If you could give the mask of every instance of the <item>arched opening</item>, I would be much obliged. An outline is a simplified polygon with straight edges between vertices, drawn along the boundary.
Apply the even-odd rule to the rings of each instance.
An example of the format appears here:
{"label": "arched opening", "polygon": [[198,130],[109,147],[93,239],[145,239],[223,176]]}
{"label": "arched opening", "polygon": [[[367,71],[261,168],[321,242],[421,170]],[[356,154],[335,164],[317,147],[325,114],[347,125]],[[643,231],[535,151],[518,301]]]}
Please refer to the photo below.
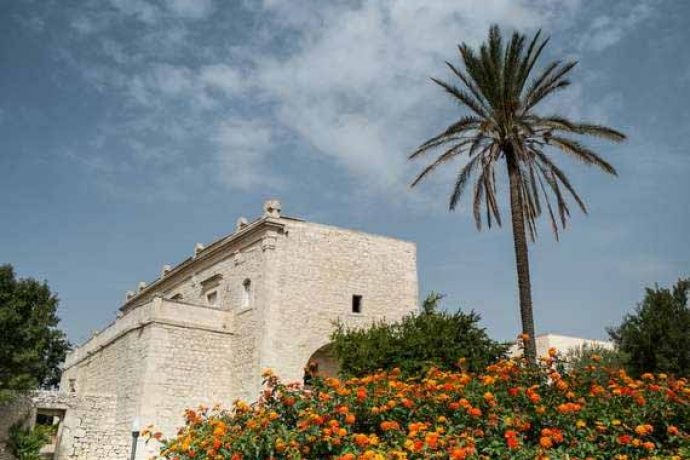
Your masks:
{"label": "arched opening", "polygon": [[309,385],[313,377],[317,376],[322,378],[337,377],[339,370],[339,366],[331,344],[327,344],[315,351],[310,357],[305,366],[304,379],[305,385]]}

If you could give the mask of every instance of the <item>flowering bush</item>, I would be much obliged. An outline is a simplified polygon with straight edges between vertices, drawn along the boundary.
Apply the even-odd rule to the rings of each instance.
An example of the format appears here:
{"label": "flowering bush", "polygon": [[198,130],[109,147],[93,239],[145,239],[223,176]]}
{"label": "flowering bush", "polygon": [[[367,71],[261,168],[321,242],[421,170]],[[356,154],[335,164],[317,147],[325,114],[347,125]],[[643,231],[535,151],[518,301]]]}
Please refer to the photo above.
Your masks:
{"label": "flowering bush", "polygon": [[161,458],[175,460],[200,459],[297,459],[302,458],[347,460],[364,459],[496,459],[640,459],[690,459],[690,384],[684,379],[676,379],[663,375],[644,374],[640,380],[631,379],[623,370],[610,370],[595,365],[567,374],[559,373],[558,354],[551,350],[538,368],[519,361],[502,361],[477,374],[465,372],[461,361],[458,370],[449,372],[432,369],[423,379],[402,379],[398,369],[343,381],[334,378],[320,379],[308,391],[297,384],[284,384],[268,370],[265,374],[266,388],[258,402],[252,405],[236,401],[232,410],[200,408],[186,412],[186,424],[175,438],[162,440]]}

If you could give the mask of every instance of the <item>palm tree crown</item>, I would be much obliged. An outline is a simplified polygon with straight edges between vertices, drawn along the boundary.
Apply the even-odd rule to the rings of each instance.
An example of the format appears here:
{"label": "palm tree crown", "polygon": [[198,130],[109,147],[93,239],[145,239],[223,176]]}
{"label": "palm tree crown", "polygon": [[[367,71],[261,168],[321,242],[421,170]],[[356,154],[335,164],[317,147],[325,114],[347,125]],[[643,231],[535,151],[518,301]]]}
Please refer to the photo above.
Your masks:
{"label": "palm tree crown", "polygon": [[[575,67],[576,62],[553,61],[533,77],[532,72],[548,41],[538,31],[529,42],[525,35],[515,32],[504,47],[499,26],[491,26],[487,41],[476,50],[463,43],[458,47],[464,69],[446,63],[462,85],[457,86],[437,79],[432,79],[465,108],[468,112],[444,131],[428,140],[409,156],[414,159],[442,147],[442,153],[423,169],[413,182],[413,188],[439,166],[461,156],[466,156],[466,162],[457,173],[449,204],[451,211],[455,208],[472,176],[476,176],[473,189],[473,215],[479,230],[484,219],[490,228],[494,221],[501,226],[501,216],[497,196],[496,168],[501,159],[505,163],[509,180],[510,206],[516,263],[522,330],[525,337],[525,356],[535,363],[536,353],[526,230],[533,241],[537,232],[535,221],[542,211],[542,197],[546,205],[554,233],[558,239],[558,221],[564,229],[570,213],[565,197],[569,194],[586,214],[585,205],[562,170],[557,166],[550,153],[559,151],[615,175],[613,166],[579,141],[576,136],[588,135],[619,142],[625,139],[625,134],[601,125],[571,121],[561,116],[538,114],[536,110],[541,101],[570,85],[567,74]],[[482,218],[482,206],[486,212]]]}
{"label": "palm tree crown", "polygon": [[[459,156],[466,155],[469,160],[458,172],[450,198],[449,208],[454,210],[473,174],[478,176],[473,189],[473,212],[477,227],[481,228],[483,203],[487,223],[490,228],[493,220],[501,226],[501,216],[496,195],[496,165],[499,160],[515,161],[520,181],[519,192],[521,196],[523,218],[533,240],[536,235],[535,218],[541,214],[542,206],[540,195],[544,198],[554,233],[558,237],[558,219],[564,228],[570,211],[563,192],[568,192],[586,214],[586,207],[566,176],[547,152],[555,148],[588,164],[597,166],[606,172],[615,175],[614,167],[571,135],[589,135],[620,142],[626,138],[623,133],[601,125],[576,122],[554,115],[541,116],[535,110],[539,103],[556,92],[570,85],[567,75],[575,66],[576,62],[551,62],[536,77],[530,78],[537,61],[548,42],[548,38],[540,40],[541,31],[537,32],[527,45],[527,36],[514,32],[509,43],[503,46],[499,27],[494,25],[490,29],[488,41],[476,51],[464,43],[458,47],[465,71],[448,62],[446,64],[463,85],[459,86],[431,78],[470,112],[451,125],[444,131],[428,140],[410,155],[411,160],[442,146],[447,148],[417,176],[411,186],[416,185],[437,167]],[[557,219],[552,200],[558,215]]]}

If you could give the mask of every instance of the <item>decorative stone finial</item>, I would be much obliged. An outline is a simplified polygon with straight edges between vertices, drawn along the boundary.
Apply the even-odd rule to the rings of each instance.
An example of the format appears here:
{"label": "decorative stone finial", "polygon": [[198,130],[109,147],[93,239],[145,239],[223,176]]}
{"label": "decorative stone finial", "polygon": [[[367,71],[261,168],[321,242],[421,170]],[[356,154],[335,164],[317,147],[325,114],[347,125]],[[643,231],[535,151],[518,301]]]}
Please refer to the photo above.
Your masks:
{"label": "decorative stone finial", "polygon": [[167,264],[164,264],[161,270],[161,277],[163,277],[167,275],[171,270],[171,266]]}
{"label": "decorative stone finial", "polygon": [[126,299],[126,301],[128,301],[134,297],[135,295],[134,291],[128,290],[125,297]]}
{"label": "decorative stone finial", "polygon": [[268,217],[279,218],[281,217],[281,204],[279,200],[269,200],[265,201],[264,206],[264,217]]}
{"label": "decorative stone finial", "polygon": [[244,217],[239,217],[236,222],[236,231],[238,231],[242,229],[248,225],[248,220]]}
{"label": "decorative stone finial", "polygon": [[198,256],[201,251],[203,251],[204,247],[205,246],[201,243],[197,243],[195,246],[194,251],[194,255],[195,257]]}
{"label": "decorative stone finial", "polygon": [[146,288],[147,284],[146,282],[142,281],[138,283],[138,292],[141,292]]}

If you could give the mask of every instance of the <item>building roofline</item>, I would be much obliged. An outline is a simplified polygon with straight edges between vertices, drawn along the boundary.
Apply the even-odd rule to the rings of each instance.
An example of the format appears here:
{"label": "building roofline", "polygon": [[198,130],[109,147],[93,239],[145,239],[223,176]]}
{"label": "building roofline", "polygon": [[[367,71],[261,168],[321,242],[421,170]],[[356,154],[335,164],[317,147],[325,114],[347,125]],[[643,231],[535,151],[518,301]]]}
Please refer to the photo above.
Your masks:
{"label": "building roofline", "polygon": [[[135,307],[142,297],[152,292],[164,282],[198,264],[216,255],[223,249],[229,245],[240,241],[263,230],[272,228],[276,230],[282,230],[286,225],[279,220],[286,218],[275,218],[266,216],[255,220],[244,227],[232,233],[213,241],[209,246],[203,248],[194,256],[189,257],[170,269],[166,274],[159,277],[144,288],[125,301],[120,308],[121,311],[125,311]],[[290,220],[299,220],[301,219],[287,218]]]}

